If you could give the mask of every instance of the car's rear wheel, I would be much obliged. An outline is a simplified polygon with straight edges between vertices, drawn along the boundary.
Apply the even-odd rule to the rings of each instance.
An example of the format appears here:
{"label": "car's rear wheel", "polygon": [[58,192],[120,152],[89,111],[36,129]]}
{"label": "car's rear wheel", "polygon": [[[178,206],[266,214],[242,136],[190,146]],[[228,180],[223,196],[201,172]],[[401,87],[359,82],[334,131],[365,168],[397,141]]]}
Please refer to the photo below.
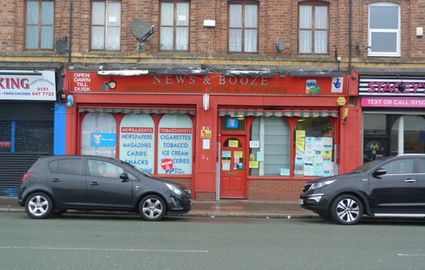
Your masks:
{"label": "car's rear wheel", "polygon": [[338,197],[334,200],[331,206],[331,216],[334,221],[340,224],[347,225],[352,225],[357,224],[360,220],[363,214],[363,207],[362,203],[358,197],[352,195],[346,194]]}
{"label": "car's rear wheel", "polygon": [[44,193],[39,192],[37,193],[31,194],[27,199],[25,205],[25,209],[28,216],[34,219],[41,219],[45,218],[51,213],[53,205],[52,206],[52,201],[48,195]]}
{"label": "car's rear wheel", "polygon": [[157,221],[162,219],[166,212],[166,207],[164,202],[159,196],[155,195],[148,195],[141,200],[139,206],[139,212],[142,218],[143,219],[147,221]]}

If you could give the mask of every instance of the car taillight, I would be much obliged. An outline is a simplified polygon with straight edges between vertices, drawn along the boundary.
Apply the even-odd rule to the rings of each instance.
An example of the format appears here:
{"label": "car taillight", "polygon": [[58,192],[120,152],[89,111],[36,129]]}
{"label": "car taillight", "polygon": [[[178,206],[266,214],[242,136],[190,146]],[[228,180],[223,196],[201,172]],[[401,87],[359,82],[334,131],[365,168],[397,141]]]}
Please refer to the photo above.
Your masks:
{"label": "car taillight", "polygon": [[30,172],[26,172],[22,177],[22,183],[24,183],[30,179],[33,175],[34,174]]}

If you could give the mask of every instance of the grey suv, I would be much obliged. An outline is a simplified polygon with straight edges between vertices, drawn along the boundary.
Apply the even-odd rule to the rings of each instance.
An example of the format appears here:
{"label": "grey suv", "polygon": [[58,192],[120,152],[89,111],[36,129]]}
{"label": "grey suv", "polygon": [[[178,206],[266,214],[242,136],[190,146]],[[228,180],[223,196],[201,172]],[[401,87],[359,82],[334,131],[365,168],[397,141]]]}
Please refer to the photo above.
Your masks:
{"label": "grey suv", "polygon": [[300,197],[300,204],[304,208],[314,211],[324,218],[331,218],[337,223],[350,225],[358,223],[364,214],[371,216],[392,217],[425,217],[425,154],[406,154],[372,161],[348,173],[336,176],[322,178],[306,183]]}
{"label": "grey suv", "polygon": [[191,210],[191,192],[185,187],[176,183],[151,176],[129,164],[119,160],[105,157],[93,156],[79,156],[51,156],[39,158],[23,176],[18,198],[19,204],[24,207],[29,217],[38,219],[45,218],[52,214],[60,214],[69,209],[80,210],[114,210],[139,212],[144,220],[153,221],[160,220],[168,213],[185,213]]}

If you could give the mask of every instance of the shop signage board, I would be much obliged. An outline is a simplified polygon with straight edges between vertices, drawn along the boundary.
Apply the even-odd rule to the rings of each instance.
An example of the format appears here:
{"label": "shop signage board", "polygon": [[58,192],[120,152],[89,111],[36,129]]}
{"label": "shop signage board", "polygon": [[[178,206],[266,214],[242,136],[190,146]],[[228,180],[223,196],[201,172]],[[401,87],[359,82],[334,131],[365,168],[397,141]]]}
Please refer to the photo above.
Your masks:
{"label": "shop signage board", "polygon": [[387,107],[408,108],[425,108],[425,98],[420,98],[398,97],[364,97],[361,99],[361,103],[362,107]]}
{"label": "shop signage board", "polygon": [[55,71],[32,71],[24,70],[20,71],[16,70],[2,70],[0,77],[0,100],[29,100],[52,101],[56,101],[56,88]]}
{"label": "shop signage board", "polygon": [[[69,84],[70,93],[165,93],[220,93],[243,94],[275,94],[306,95],[306,85],[312,86],[308,82],[314,81],[314,86],[311,91],[311,94],[318,95],[337,95],[341,93],[343,85],[339,85],[338,92],[335,91],[335,80],[331,77],[318,77],[314,78],[283,76],[276,75],[272,77],[250,76],[226,76],[222,74],[194,75],[155,75],[125,76],[100,76],[95,72],[68,72]],[[114,82],[115,88],[105,87],[112,81]]]}
{"label": "shop signage board", "polygon": [[419,77],[407,76],[403,77],[397,76],[367,76],[365,75],[360,77],[359,86],[359,96],[403,96],[418,97],[422,96],[425,97],[425,77]]}

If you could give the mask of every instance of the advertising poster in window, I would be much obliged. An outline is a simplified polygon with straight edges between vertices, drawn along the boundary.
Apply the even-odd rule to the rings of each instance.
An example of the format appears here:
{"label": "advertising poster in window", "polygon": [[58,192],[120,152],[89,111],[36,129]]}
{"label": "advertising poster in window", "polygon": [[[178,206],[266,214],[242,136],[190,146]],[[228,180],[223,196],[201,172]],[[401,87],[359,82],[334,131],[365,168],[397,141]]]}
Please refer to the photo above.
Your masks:
{"label": "advertising poster in window", "polygon": [[[295,175],[314,176],[333,176],[333,163],[332,159],[333,153],[333,139],[328,137],[304,137],[300,136],[295,139],[297,144],[296,149],[295,166],[294,173]],[[304,139],[304,143],[300,143],[302,139]]]}
{"label": "advertising poster in window", "polygon": [[154,132],[154,122],[150,115],[128,115],[123,118],[120,129],[120,159],[127,162],[140,169],[151,174],[153,173],[154,165],[154,144],[155,135]]}
{"label": "advertising poster in window", "polygon": [[158,159],[159,162],[158,167],[158,174],[192,174],[192,128],[171,128],[161,127],[159,128]]}

